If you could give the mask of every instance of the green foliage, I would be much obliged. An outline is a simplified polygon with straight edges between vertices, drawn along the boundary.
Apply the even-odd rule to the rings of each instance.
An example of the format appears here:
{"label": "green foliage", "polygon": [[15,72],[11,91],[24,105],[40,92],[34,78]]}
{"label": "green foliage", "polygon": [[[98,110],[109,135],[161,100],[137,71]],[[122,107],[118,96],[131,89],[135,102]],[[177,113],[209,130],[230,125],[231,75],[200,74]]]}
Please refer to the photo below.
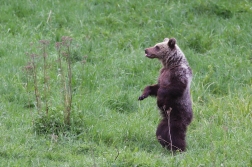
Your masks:
{"label": "green foliage", "polygon": [[65,132],[69,130],[69,125],[65,125],[63,121],[64,120],[62,115],[58,114],[59,111],[55,111],[55,115],[51,114],[48,115],[44,114],[43,115],[41,114],[36,118],[35,119],[33,125],[34,123],[34,131],[39,134],[54,134],[58,135],[60,133]]}
{"label": "green foliage", "polygon": [[[10,1],[1,1],[0,30],[0,57],[1,81],[0,92],[1,96],[0,107],[0,147],[0,166],[248,166],[252,165],[251,119],[252,85],[251,28],[252,2],[245,0],[232,0],[214,1],[192,0],[168,1],[164,0],[154,1],[117,1],[113,0],[71,1],[62,0],[48,1],[14,0]],[[194,120],[188,129],[187,138],[188,149],[185,153],[172,155],[169,151],[162,149],[155,137],[155,131],[160,118],[154,98],[149,98],[140,103],[136,100],[146,85],[155,83],[161,66],[157,60],[146,59],[144,55],[144,48],[151,46],[167,37],[175,37],[180,47],[184,52],[193,70],[194,76],[191,88],[193,102]],[[49,113],[37,116],[36,107],[32,85],[27,84],[27,75],[23,67],[27,65],[27,55],[33,53],[37,55],[41,54],[41,47],[35,46],[36,42],[45,39],[51,42],[46,51],[48,55],[47,62],[51,63],[47,71],[49,78],[50,89],[47,95],[42,95],[44,88],[43,84],[37,85],[41,93],[42,106],[46,106],[44,99],[48,98]],[[61,41],[61,36],[69,36],[73,38],[71,65],[72,73],[72,110],[70,118],[71,126],[67,126],[63,120],[65,116],[65,111],[62,105],[62,88],[58,68],[58,53],[53,44]],[[42,66],[39,67],[37,76],[40,83],[44,81]],[[43,65],[43,56],[35,60]]]}
{"label": "green foliage", "polygon": [[226,8],[226,5],[222,4],[218,5],[212,2],[205,1],[203,2],[198,3],[200,4],[195,5],[191,11],[194,12],[195,12],[195,14],[201,15],[203,14],[207,16],[211,15],[215,15],[222,18],[227,19],[231,18],[233,15],[232,11]]}

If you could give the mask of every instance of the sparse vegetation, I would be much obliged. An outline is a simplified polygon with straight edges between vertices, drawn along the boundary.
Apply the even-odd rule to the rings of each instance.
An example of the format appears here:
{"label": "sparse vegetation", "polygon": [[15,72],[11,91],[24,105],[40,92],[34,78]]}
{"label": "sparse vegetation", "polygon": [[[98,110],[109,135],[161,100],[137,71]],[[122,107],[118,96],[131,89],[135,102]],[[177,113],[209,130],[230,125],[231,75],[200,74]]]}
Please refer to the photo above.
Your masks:
{"label": "sparse vegetation", "polygon": [[[251,54],[252,44],[251,20],[252,12],[252,2],[245,0],[226,0],[220,1],[214,0],[210,2],[201,0],[187,1],[183,0],[177,1],[117,1],[113,0],[107,1],[94,0],[86,2],[78,1],[41,1],[13,0],[1,2],[0,29],[1,38],[0,43],[0,59],[1,77],[0,126],[0,166],[245,166],[252,166],[252,143],[251,139],[252,115],[252,58]],[[188,150],[184,153],[172,155],[169,151],[162,149],[155,137],[155,130],[160,118],[156,104],[155,99],[150,98],[142,104],[137,101],[138,96],[145,85],[155,83],[160,67],[160,63],[145,58],[143,49],[163,40],[164,37],[175,37],[179,45],[184,52],[194,72],[193,82],[191,86],[194,114],[194,119],[188,130],[187,137]],[[72,45],[62,45],[62,36],[67,36],[73,39],[67,38]]]}
{"label": "sparse vegetation", "polygon": [[[35,110],[37,110],[36,118],[33,122],[35,132],[40,133],[65,133],[65,130],[69,130],[71,123],[70,116],[71,118],[72,92],[72,74],[71,63],[72,55],[70,50],[71,48],[72,38],[63,36],[62,41],[55,44],[57,51],[57,59],[53,58],[48,59],[49,54],[47,52],[49,45],[50,41],[44,40],[39,40],[39,47],[36,46],[37,49],[41,50],[41,54],[28,53],[29,58],[28,65],[25,66],[25,68],[27,79],[26,86],[28,97],[31,93],[29,92],[34,92],[35,98],[30,97],[30,99],[35,99],[29,101],[30,103],[33,101],[37,103],[35,105],[27,104],[27,106],[35,106]],[[55,98],[62,96],[62,103],[57,103]],[[57,86],[50,81],[54,81],[61,86],[55,87]],[[61,113],[63,113],[64,119],[61,120]],[[53,90],[51,90],[51,85],[53,86]],[[52,104],[51,101],[55,101]],[[49,72],[51,73],[49,76]],[[54,94],[55,96],[51,95]]]}

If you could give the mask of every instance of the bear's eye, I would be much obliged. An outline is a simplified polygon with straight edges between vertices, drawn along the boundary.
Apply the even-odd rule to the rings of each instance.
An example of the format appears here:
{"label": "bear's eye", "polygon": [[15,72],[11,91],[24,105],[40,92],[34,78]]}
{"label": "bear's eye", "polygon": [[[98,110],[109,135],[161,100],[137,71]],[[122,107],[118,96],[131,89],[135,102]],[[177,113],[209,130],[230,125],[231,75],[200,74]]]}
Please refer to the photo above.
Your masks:
{"label": "bear's eye", "polygon": [[155,46],[155,47],[156,50],[160,50],[160,47],[159,46]]}

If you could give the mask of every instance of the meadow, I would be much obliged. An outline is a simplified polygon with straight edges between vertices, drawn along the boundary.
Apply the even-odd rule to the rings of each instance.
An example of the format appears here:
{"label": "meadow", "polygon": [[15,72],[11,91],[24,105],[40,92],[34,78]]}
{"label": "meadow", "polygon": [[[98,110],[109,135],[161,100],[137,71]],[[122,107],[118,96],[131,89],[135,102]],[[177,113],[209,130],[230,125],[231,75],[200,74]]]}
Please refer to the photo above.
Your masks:
{"label": "meadow", "polygon": [[[246,167],[252,166],[252,28],[252,2],[248,0],[214,0],[210,1],[198,0],[187,1],[183,0],[174,1],[166,0],[151,1],[145,0],[93,0],[87,1],[75,0],[71,1],[63,0],[45,1],[27,0],[0,0],[0,76],[1,80],[0,91],[0,166],[6,167],[21,166],[65,166],[122,167],[127,166],[144,167],[183,166],[201,167],[205,166]],[[145,58],[144,49],[162,41],[166,37],[175,37],[178,44],[185,54],[193,71],[194,76],[191,87],[191,94],[193,101],[194,118],[187,131],[187,152],[173,154],[162,148],[156,139],[155,133],[160,117],[155,98],[149,98],[141,102],[137,100],[143,89],[147,85],[156,83],[161,65],[159,61]],[[48,94],[48,117],[45,121],[39,117],[35,98],[32,92],[34,84],[29,83],[29,91],[27,91],[27,74],[24,68],[30,61],[29,55],[33,53],[43,54],[39,40],[51,41],[46,48],[47,56],[51,66],[48,70],[50,77],[50,90]],[[58,74],[56,42],[60,42],[64,35],[72,38],[71,53],[73,57],[71,64],[72,72],[72,107],[70,119],[71,123],[70,128],[55,131],[55,127],[63,125],[62,120],[63,115],[61,89]],[[42,124],[50,119],[48,125]],[[43,60],[39,57],[38,62]]]}

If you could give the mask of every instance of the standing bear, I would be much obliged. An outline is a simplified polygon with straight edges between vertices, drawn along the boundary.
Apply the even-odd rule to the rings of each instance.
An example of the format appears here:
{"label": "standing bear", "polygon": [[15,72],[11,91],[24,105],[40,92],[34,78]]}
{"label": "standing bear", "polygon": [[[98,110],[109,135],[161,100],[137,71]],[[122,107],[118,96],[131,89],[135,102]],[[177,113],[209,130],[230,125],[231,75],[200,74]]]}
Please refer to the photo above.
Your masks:
{"label": "standing bear", "polygon": [[142,100],[150,96],[157,96],[157,105],[160,110],[162,117],[162,119],[156,130],[156,136],[158,140],[162,146],[173,151],[177,150],[180,151],[185,151],[186,145],[186,139],[185,141],[187,126],[191,123],[193,115],[192,110],[192,103],[190,93],[190,85],[192,78],[192,71],[184,54],[176,43],[176,39],[172,38],[171,39],[165,38],[163,42],[159,43],[152,47],[145,49],[145,56],[152,59],[156,58],[160,60],[163,66],[160,72],[157,84],[148,86],[144,88],[143,94],[137,100]]}

